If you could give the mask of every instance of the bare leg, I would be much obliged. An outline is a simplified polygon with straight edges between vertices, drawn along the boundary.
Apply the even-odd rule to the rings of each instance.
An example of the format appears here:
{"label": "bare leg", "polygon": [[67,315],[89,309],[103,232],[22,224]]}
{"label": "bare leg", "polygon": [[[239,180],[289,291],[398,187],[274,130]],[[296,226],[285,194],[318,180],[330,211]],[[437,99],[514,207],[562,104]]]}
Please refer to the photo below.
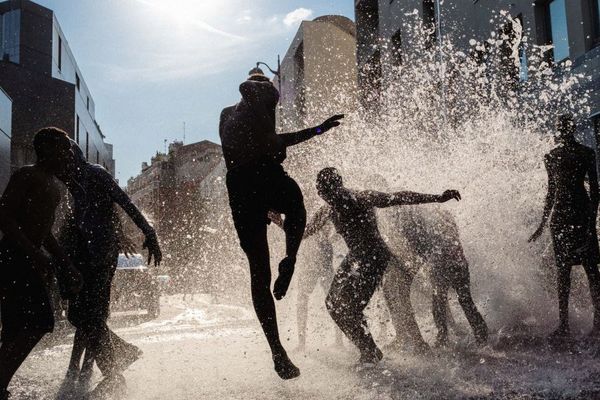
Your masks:
{"label": "bare leg", "polygon": [[586,261],[583,265],[585,271],[588,279],[590,292],[591,297],[594,308],[594,321],[592,333],[594,335],[600,335],[600,273],[598,269],[598,265],[593,261]]}
{"label": "bare leg", "polygon": [[409,341],[414,345],[417,352],[425,352],[429,351],[429,347],[422,337],[417,323],[415,317],[410,298],[410,289],[414,277],[414,273],[400,263],[398,259],[393,258],[389,263],[383,286],[384,294],[390,313],[392,322],[396,331],[397,336]]}
{"label": "bare leg", "polygon": [[298,343],[298,351],[304,351],[306,347],[307,318],[308,310],[309,294],[306,289],[302,287],[299,290],[297,301],[297,309]]}
{"label": "bare leg", "polygon": [[255,311],[271,350],[276,370],[282,379],[289,379],[299,376],[299,371],[288,358],[287,354],[280,341],[276,316],[276,310],[273,298],[270,291],[271,275],[268,243],[267,238],[266,224],[252,235],[248,235],[248,242],[243,246],[250,264],[251,286],[252,299]]}
{"label": "bare leg", "polygon": [[433,284],[432,303],[432,311],[433,317],[437,330],[436,346],[446,346],[448,343],[447,310],[448,306],[448,285],[435,278],[431,280]]}
{"label": "bare leg", "polygon": [[9,338],[3,337],[3,341],[0,347],[0,394],[6,391],[11,380],[18,369],[30,353],[45,334],[44,332],[33,332],[25,332],[21,335]]}
{"label": "bare leg", "polygon": [[67,377],[76,378],[80,371],[80,367],[81,359],[85,350],[86,346],[86,342],[85,337],[81,329],[77,329],[74,336],[73,348],[72,349],[71,356],[67,372]]}
{"label": "bare leg", "polygon": [[335,276],[326,301],[326,306],[333,320],[359,350],[361,354],[361,362],[375,363],[381,360],[383,354],[375,343],[368,327],[364,311],[376,289],[378,280],[375,272],[368,270],[367,264],[361,263],[358,273],[352,270],[352,261],[347,257],[338,270]]}
{"label": "bare leg", "polygon": [[569,335],[569,298],[571,282],[571,266],[565,266],[567,265],[557,263],[557,285],[558,293],[559,315],[559,327],[551,336],[559,338]]}
{"label": "bare leg", "polygon": [[458,296],[458,300],[472,329],[476,339],[479,344],[484,344],[487,342],[488,334],[488,328],[486,323],[476,306],[473,300],[468,281],[460,285],[456,285],[455,288]]}

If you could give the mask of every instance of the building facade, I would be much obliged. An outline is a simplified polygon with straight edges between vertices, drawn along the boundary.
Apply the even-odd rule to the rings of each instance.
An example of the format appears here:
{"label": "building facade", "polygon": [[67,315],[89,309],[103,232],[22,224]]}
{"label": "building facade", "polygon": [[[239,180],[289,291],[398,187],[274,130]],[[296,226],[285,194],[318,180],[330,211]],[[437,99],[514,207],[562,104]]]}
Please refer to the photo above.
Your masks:
{"label": "building facade", "polygon": [[281,79],[279,117],[281,128],[285,130],[298,128],[313,124],[329,116],[333,109],[338,113],[353,106],[356,100],[357,75],[356,62],[356,33],[354,23],[346,17],[332,15],[319,17],[311,21],[302,22],[281,64]]}
{"label": "building facade", "polygon": [[0,87],[0,193],[3,192],[9,179],[11,170],[11,136],[12,114],[12,100]]}
{"label": "building facade", "polygon": [[78,143],[89,161],[102,165],[114,175],[115,167],[111,146],[104,142],[104,136],[95,118],[95,104],[55,15],[52,11],[28,0],[8,0],[0,3],[0,85],[13,100],[11,161],[14,168],[34,162],[35,158],[31,143],[34,133],[41,128],[50,125],[63,129]]}
{"label": "building facade", "polygon": [[178,225],[177,218],[184,216],[190,211],[186,209],[191,201],[197,201],[214,196],[215,188],[205,180],[210,176],[216,178],[215,171],[220,171],[224,177],[224,164],[221,147],[209,141],[203,141],[185,145],[179,141],[170,144],[168,154],[158,153],[152,158],[150,164],[143,162],[141,174],[128,180],[127,191],[133,201],[153,223],[159,234],[163,236],[168,236],[172,227]]}
{"label": "building facade", "polygon": [[572,63],[572,73],[583,74],[588,78],[573,90],[589,94],[591,110],[587,117],[585,129],[590,133],[595,129],[595,136],[598,140],[600,106],[600,0],[445,0],[441,2],[433,0],[355,0],[355,13],[357,28],[357,58],[359,73],[359,85],[363,94],[376,92],[392,78],[395,70],[390,67],[418,57],[422,47],[416,47],[414,20],[421,23],[422,28],[419,34],[429,35],[424,46],[437,46],[440,40],[450,41],[455,49],[467,51],[472,47],[472,40],[485,41],[494,33],[503,32],[502,19],[498,17],[502,10],[521,23],[528,40],[519,51],[521,68],[515,71],[515,79],[527,79],[528,58],[527,53],[531,46],[551,46],[546,54],[548,63],[557,67],[566,62]]}

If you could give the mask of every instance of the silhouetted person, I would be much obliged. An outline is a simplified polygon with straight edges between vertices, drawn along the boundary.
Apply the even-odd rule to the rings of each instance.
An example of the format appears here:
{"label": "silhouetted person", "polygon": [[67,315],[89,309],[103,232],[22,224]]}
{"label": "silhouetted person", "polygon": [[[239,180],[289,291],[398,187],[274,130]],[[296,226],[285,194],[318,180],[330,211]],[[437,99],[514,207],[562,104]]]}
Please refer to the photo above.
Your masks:
{"label": "silhouetted person", "polygon": [[[402,254],[398,256],[404,261],[410,260],[411,264],[419,266],[424,262],[430,265],[430,278],[433,291],[432,298],[432,308],[434,320],[437,330],[437,346],[443,346],[448,344],[448,292],[451,287],[456,291],[458,300],[473,331],[477,342],[482,344],[487,341],[488,329],[472,298],[470,287],[469,265],[464,254],[457,226],[453,216],[449,211],[438,208],[413,206],[400,208],[397,212],[397,226],[407,243],[410,254]],[[398,275],[404,272],[390,267],[384,279],[384,292],[390,309],[396,309],[395,303],[402,300],[397,298],[397,282],[403,278]],[[396,330],[397,338],[414,341],[416,339],[407,336],[403,329],[404,323],[396,313],[392,312],[391,318]],[[418,272],[414,268],[413,273]]]}
{"label": "silhouetted person", "polygon": [[69,291],[75,292],[78,288],[79,274],[71,265],[66,255],[59,246],[51,232],[55,219],[55,211],[61,199],[58,180],[54,176],[64,169],[72,156],[67,133],[56,128],[44,128],[36,133],[33,143],[37,158],[35,165],[23,167],[13,174],[0,200],[0,230],[5,234],[0,243],[0,301],[2,325],[2,333],[0,351],[0,400],[8,399],[8,386],[14,374],[42,337],[54,328],[54,318],[49,295],[49,288],[55,275],[54,268],[44,249],[52,256],[59,267],[63,269]]}
{"label": "silhouetted person", "polygon": [[241,101],[235,105],[224,109],[221,114],[219,130],[227,171],[226,182],[233,219],[241,245],[249,261],[250,268],[252,297],[255,310],[272,352],[275,370],[283,380],[299,376],[299,370],[290,360],[280,341],[273,298],[270,291],[271,275],[267,237],[268,211],[272,210],[285,215],[284,228],[286,239],[286,255],[279,265],[279,275],[274,287],[274,295],[279,300],[285,295],[293,274],[297,254],[302,238],[306,222],[306,213],[300,188],[294,180],[288,176],[281,165],[286,156],[286,149],[321,134],[338,125],[342,115],[332,117],[319,126],[294,133],[276,134],[275,111],[279,98],[278,91],[259,68],[250,71],[250,77],[240,85]]}
{"label": "silhouetted person", "polygon": [[[600,334],[600,274],[598,268],[600,255],[596,225],[599,196],[599,189],[595,155],[593,150],[577,142],[574,136],[576,128],[572,115],[567,114],[559,117],[557,127],[558,133],[556,140],[558,146],[545,156],[545,164],[548,175],[548,189],[541,224],[531,237],[529,241],[537,241],[549,219],[557,269],[557,282],[559,305],[559,326],[552,336],[558,338],[569,336],[568,308],[572,266],[582,264],[588,278],[591,296],[594,307],[594,322],[592,334],[596,335]],[[584,183],[587,176],[589,183],[589,194]]]}
{"label": "silhouetted person", "polygon": [[[336,230],[344,239],[349,250],[348,254],[336,273],[326,301],[327,308],[333,319],[344,333],[358,348],[361,354],[359,363],[378,363],[383,355],[375,343],[367,325],[367,321],[363,312],[381,281],[389,263],[398,268],[402,268],[384,241],[379,231],[374,209],[394,206],[438,202],[445,202],[451,199],[460,200],[460,194],[453,190],[448,190],[441,195],[432,195],[409,192],[384,193],[372,191],[356,191],[344,187],[342,178],[335,168],[325,168],[319,172],[317,179],[317,188],[319,195],[328,203],[318,211],[306,229],[306,236],[313,234],[330,219]],[[410,303],[410,285],[412,278],[406,273],[397,285],[400,298],[399,305],[405,309],[400,312],[408,330],[415,336],[420,334]]]}
{"label": "silhouetted person", "polygon": [[84,283],[81,292],[69,302],[68,319],[77,328],[72,358],[66,380],[72,379],[77,375],[82,348],[89,352],[87,365],[94,360],[105,378],[94,391],[109,391],[123,383],[124,379],[121,373],[142,354],[137,347],[125,342],[107,327],[107,320],[109,316],[111,283],[115,273],[120,249],[121,226],[115,205],[120,206],[145,235],[143,247],[148,249],[148,264],[154,258],[155,265],[159,264],[162,257],[155,231],[110,174],[102,166],[88,163],[78,145],[72,141],[73,161],[64,174],[58,175],[66,184],[73,198],[73,218],[76,235],[72,257],[77,268],[82,274]]}
{"label": "silhouetted person", "polygon": [[[325,293],[327,293],[333,280],[334,274],[334,251],[331,234],[331,228],[326,227],[314,235],[314,251],[311,247],[311,265],[303,269],[303,273],[298,280],[297,311],[298,341],[298,350],[304,351],[306,347],[307,321],[308,317],[308,308],[310,297],[318,285],[322,287]],[[341,332],[336,327],[336,345],[342,346],[342,339]]]}

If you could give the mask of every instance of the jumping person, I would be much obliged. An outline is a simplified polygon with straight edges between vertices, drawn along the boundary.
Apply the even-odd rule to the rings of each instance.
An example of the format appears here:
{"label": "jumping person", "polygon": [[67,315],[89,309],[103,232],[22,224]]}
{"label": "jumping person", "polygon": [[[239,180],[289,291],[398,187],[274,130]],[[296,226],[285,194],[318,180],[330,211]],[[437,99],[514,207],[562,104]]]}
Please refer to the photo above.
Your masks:
{"label": "jumping person", "polygon": [[306,213],[300,188],[294,180],[288,176],[281,165],[286,156],[286,148],[298,144],[321,134],[339,125],[343,115],[337,115],[328,119],[321,125],[298,132],[281,134],[276,134],[275,111],[279,98],[278,91],[259,68],[251,70],[248,79],[240,85],[241,101],[235,105],[224,109],[221,114],[219,129],[227,171],[226,182],[233,219],[242,248],[249,260],[251,279],[251,289],[254,308],[270,347],[276,372],[283,379],[290,379],[299,376],[299,370],[290,360],[280,341],[273,298],[270,291],[271,275],[267,236],[268,212],[272,210],[285,215],[284,228],[286,239],[286,255],[279,265],[279,276],[275,283],[273,293],[278,300],[285,296],[294,271],[297,253],[302,239],[306,222]]}
{"label": "jumping person", "polygon": [[55,272],[49,259],[41,249],[44,249],[53,256],[55,262],[67,272],[61,275],[68,277],[68,289],[73,292],[77,292],[80,281],[79,273],[72,267],[68,258],[59,246],[51,232],[55,219],[55,212],[61,197],[58,182],[54,175],[65,169],[68,161],[72,157],[69,140],[66,133],[56,128],[43,128],[35,134],[33,145],[37,158],[35,165],[22,167],[13,174],[0,200],[0,230],[5,234],[0,243],[0,301],[2,324],[2,333],[0,351],[0,400],[5,400],[9,398],[8,386],[15,373],[42,337],[54,328],[54,318],[49,295],[49,286]]}
{"label": "jumping person", "polygon": [[[588,278],[591,296],[594,308],[594,318],[592,335],[600,335],[600,274],[598,268],[600,254],[596,224],[599,196],[599,189],[596,160],[593,150],[577,142],[574,135],[576,126],[572,115],[566,114],[559,117],[557,125],[558,134],[556,140],[558,146],[545,156],[545,165],[548,175],[548,187],[542,219],[539,227],[530,238],[530,242],[539,239],[549,219],[557,269],[559,313],[559,326],[551,337],[557,339],[565,338],[570,334],[568,312],[572,266],[582,264]],[[589,183],[589,194],[585,187],[586,176]]]}
{"label": "jumping person", "polygon": [[[375,213],[375,208],[449,201],[453,199],[460,200],[460,194],[454,190],[447,190],[441,195],[432,195],[410,192],[384,193],[372,191],[357,191],[346,188],[343,184],[342,177],[335,168],[325,168],[319,172],[317,179],[317,192],[327,204],[318,211],[306,229],[306,236],[311,235],[323,226],[328,220],[332,221],[335,228],[345,241],[350,251],[336,273],[326,301],[327,308],[334,321],[360,351],[360,363],[378,363],[384,355],[373,340],[363,312],[381,281],[389,264],[395,264],[395,268],[402,268],[382,238],[378,228]],[[408,273],[397,284],[399,295],[403,297],[399,303],[404,309],[401,313],[407,327],[413,336],[420,335],[419,329],[413,314],[409,296],[412,279]]]}
{"label": "jumping person", "polygon": [[[449,211],[438,208],[414,206],[397,209],[396,222],[401,235],[406,240],[409,254],[400,255],[401,259],[409,258],[420,260],[412,264],[419,266],[425,263],[429,264],[431,285],[433,290],[432,297],[432,310],[435,324],[438,331],[436,345],[441,346],[447,345],[448,339],[448,292],[451,287],[455,290],[460,304],[479,344],[487,342],[488,329],[486,324],[473,301],[470,289],[469,265],[464,253],[455,219]],[[398,297],[396,283],[403,278],[398,275],[404,272],[394,268],[389,268],[384,279],[384,291],[388,305],[392,309],[397,308]],[[396,330],[397,340],[403,340],[414,341],[419,339],[410,337],[403,329],[404,322],[397,313],[391,312],[391,318]]]}
{"label": "jumping person", "polygon": [[120,247],[120,222],[114,205],[120,206],[144,234],[145,238],[143,247],[148,249],[148,265],[154,257],[155,266],[159,264],[162,258],[156,234],[145,218],[108,172],[102,166],[88,163],[77,143],[72,142],[73,161],[65,173],[58,175],[65,183],[73,197],[73,217],[77,234],[73,257],[76,266],[82,274],[84,283],[81,292],[69,302],[68,319],[77,328],[72,356],[66,380],[78,379],[79,364],[83,347],[88,354],[88,364],[93,358],[105,378],[93,392],[99,393],[108,392],[119,387],[124,383],[122,372],[141,355],[141,351],[136,347],[125,342],[107,327],[107,320],[109,315],[111,283],[115,273]]}

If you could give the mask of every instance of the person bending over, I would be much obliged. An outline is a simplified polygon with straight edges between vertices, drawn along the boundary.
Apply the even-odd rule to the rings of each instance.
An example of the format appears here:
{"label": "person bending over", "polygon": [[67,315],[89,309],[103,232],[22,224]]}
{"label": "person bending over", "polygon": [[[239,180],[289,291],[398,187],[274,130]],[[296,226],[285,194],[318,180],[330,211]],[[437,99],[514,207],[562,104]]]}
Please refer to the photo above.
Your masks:
{"label": "person bending over", "polygon": [[[448,201],[452,199],[460,200],[459,191],[447,190],[441,195],[433,195],[410,192],[384,193],[372,191],[358,191],[346,188],[338,171],[330,167],[320,171],[317,177],[317,188],[319,196],[327,203],[315,215],[306,229],[307,236],[316,232],[330,219],[336,230],[346,242],[349,252],[337,271],[326,300],[326,306],[332,318],[348,338],[360,351],[359,363],[378,363],[383,355],[373,339],[368,327],[364,311],[379,284],[389,264],[396,264],[396,268],[402,268],[385,243],[379,231],[375,214],[375,208]],[[399,296],[404,297],[400,300],[402,319],[413,336],[421,336],[413,313],[409,296],[412,279],[409,273],[405,273],[398,284]]]}

